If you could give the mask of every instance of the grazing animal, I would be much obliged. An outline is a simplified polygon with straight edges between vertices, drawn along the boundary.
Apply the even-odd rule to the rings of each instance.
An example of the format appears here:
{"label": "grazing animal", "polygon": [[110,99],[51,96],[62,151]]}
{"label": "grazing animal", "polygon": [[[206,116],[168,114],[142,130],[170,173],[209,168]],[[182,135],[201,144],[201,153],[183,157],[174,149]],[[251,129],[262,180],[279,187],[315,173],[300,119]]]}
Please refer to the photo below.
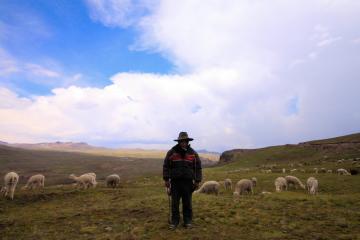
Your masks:
{"label": "grazing animal", "polygon": [[282,173],[286,173],[286,169],[284,167],[282,170]]}
{"label": "grazing animal", "polygon": [[307,189],[309,193],[309,194],[313,195],[317,194],[318,188],[318,180],[313,177],[309,177],[307,180],[306,185],[307,185]]}
{"label": "grazing animal", "polygon": [[346,169],[340,168],[342,169],[337,169],[338,176],[339,175],[351,175]]}
{"label": "grazing animal", "polygon": [[254,188],[257,184],[257,178],[256,177],[252,177],[251,180],[253,184],[253,186]]}
{"label": "grazing animal", "polygon": [[287,182],[288,187],[290,187],[290,185],[293,185],[295,188],[296,190],[298,185],[299,186],[304,189],[305,189],[305,186],[297,177],[293,176],[286,176],[285,178]]}
{"label": "grazing animal", "polygon": [[327,173],[332,173],[333,171],[329,169],[328,171],[327,169]]}
{"label": "grazing animal", "polygon": [[283,177],[279,177],[277,178],[276,178],[274,182],[275,186],[276,192],[280,192],[286,190],[287,190],[287,182],[285,178]]}
{"label": "grazing animal", "polygon": [[237,196],[242,195],[246,193],[250,193],[253,194],[254,182],[248,179],[242,179],[238,181],[235,186],[235,190],[233,194],[235,196]]}
{"label": "grazing animal", "polygon": [[213,193],[218,196],[220,185],[217,181],[208,181],[204,183],[198,190],[194,192],[195,194],[202,193],[209,194]]}
{"label": "grazing animal", "polygon": [[290,172],[292,173],[297,171],[297,169],[291,169]]}
{"label": "grazing animal", "polygon": [[86,189],[90,187],[95,187],[97,183],[96,182],[95,177],[91,174],[84,174],[78,177],[73,174],[72,174],[68,177],[71,179],[75,181],[76,182],[76,186]]}
{"label": "grazing animal", "polygon": [[317,175],[318,173],[318,168],[314,168],[314,171]]}
{"label": "grazing animal", "polygon": [[19,180],[19,176],[17,173],[13,172],[10,172],[6,174],[4,178],[4,187],[2,187],[0,192],[3,193],[4,197],[9,197],[13,201],[15,189],[17,184]]}
{"label": "grazing animal", "polygon": [[231,190],[232,188],[232,180],[228,178],[224,180],[224,186],[226,190],[229,189]]}
{"label": "grazing animal", "polygon": [[115,187],[119,186],[120,182],[120,178],[119,175],[115,174],[113,174],[106,177],[106,186],[109,187],[115,188]]}
{"label": "grazing animal", "polygon": [[44,188],[45,178],[45,176],[41,174],[31,176],[28,180],[27,183],[22,189],[30,189],[30,190],[38,188]]}

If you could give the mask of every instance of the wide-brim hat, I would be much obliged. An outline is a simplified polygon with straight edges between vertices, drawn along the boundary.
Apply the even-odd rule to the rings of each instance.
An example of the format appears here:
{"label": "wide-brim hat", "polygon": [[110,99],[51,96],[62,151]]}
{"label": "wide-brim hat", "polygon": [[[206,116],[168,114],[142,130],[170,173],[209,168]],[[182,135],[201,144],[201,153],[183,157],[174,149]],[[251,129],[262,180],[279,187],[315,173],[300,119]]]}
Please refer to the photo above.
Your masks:
{"label": "wide-brim hat", "polygon": [[195,140],[193,138],[189,138],[187,132],[180,132],[177,140],[176,138],[174,141],[180,141],[184,140],[191,141]]}

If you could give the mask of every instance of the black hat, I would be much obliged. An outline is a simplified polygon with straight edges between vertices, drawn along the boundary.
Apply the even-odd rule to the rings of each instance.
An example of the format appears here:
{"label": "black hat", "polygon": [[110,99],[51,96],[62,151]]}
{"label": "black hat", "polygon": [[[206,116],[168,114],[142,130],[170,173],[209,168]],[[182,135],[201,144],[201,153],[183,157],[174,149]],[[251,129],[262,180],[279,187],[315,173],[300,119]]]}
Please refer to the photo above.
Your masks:
{"label": "black hat", "polygon": [[194,140],[193,138],[189,138],[187,132],[180,132],[177,140],[176,138],[174,141],[180,141],[185,140],[190,141]]}

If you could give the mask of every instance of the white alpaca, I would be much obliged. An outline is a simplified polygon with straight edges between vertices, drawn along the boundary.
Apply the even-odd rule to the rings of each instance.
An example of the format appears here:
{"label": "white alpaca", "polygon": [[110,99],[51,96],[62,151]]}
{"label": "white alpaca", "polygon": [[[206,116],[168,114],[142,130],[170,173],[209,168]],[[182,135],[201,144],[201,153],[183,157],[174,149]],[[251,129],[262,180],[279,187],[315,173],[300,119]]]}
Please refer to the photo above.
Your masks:
{"label": "white alpaca", "polygon": [[237,196],[242,195],[246,193],[250,193],[253,194],[254,182],[254,181],[247,179],[242,179],[238,181],[235,186],[235,190],[233,194],[235,198],[235,196]]}
{"label": "white alpaca", "polygon": [[307,180],[306,185],[307,183],[307,189],[309,193],[309,194],[314,195],[317,193],[318,189],[318,180],[313,177],[309,177]]}
{"label": "white alpaca", "polygon": [[217,195],[218,195],[219,191],[220,185],[217,181],[208,181],[204,183],[198,190],[194,192],[195,194],[202,193],[210,194],[213,193]]}
{"label": "white alpaca", "polygon": [[253,186],[254,188],[257,184],[257,178],[256,177],[252,177],[251,180],[253,184]]}
{"label": "white alpaca", "polygon": [[39,174],[31,176],[27,182],[27,184],[21,189],[30,189],[30,190],[38,188],[44,188],[45,176],[41,174]]}
{"label": "white alpaca", "polygon": [[351,175],[346,169],[340,168],[342,169],[337,169],[338,176],[339,175]]}
{"label": "white alpaca", "polygon": [[296,189],[298,185],[302,188],[305,189],[305,186],[297,177],[293,176],[286,176],[285,178],[287,182],[288,188],[291,185],[293,185],[295,188]]}
{"label": "white alpaca", "polygon": [[76,182],[76,186],[86,189],[92,186],[93,187],[97,186],[96,185],[96,181],[93,175],[89,174],[84,174],[78,177],[73,174],[72,174],[68,177],[71,179],[75,181]]}
{"label": "white alpaca", "polygon": [[276,192],[280,192],[286,190],[287,190],[287,182],[285,178],[283,177],[279,177],[277,178],[276,178],[274,182],[276,190]]}
{"label": "white alpaca", "polygon": [[232,188],[232,180],[228,178],[224,180],[224,186],[226,190],[229,189],[231,190]]}
{"label": "white alpaca", "polygon": [[107,187],[111,187],[115,188],[115,187],[119,186],[120,182],[120,178],[119,175],[115,174],[113,174],[106,177],[106,185]]}
{"label": "white alpaca", "polygon": [[12,201],[14,197],[14,195],[15,189],[17,184],[19,180],[19,176],[17,173],[13,172],[10,172],[6,174],[4,178],[4,186],[3,188],[2,186],[1,193],[3,193],[5,197],[9,197]]}

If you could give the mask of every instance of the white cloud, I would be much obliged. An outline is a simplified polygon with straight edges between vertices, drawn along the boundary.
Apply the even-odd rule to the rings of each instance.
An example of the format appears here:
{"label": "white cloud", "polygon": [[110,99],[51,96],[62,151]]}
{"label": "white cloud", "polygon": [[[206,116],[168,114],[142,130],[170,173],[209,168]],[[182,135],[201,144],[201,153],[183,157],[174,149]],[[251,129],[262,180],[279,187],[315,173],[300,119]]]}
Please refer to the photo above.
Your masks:
{"label": "white cloud", "polygon": [[302,141],[313,138],[328,137],[359,131],[360,114],[356,111],[360,96],[356,92],[360,87],[358,66],[360,53],[349,44],[331,44],[341,39],[352,39],[360,23],[358,1],[270,1],[209,1],[180,1],[160,1],[148,8],[145,1],[136,2],[145,5],[146,14],[133,14],[134,3],[122,1],[88,1],[93,20],[102,22],[107,26],[134,27],[141,33],[135,45],[138,49],[158,52],[170,60],[177,68],[178,74],[164,75],[137,73],[119,73],[112,77],[113,84],[102,88],[91,88],[71,87],[54,89],[53,95],[33,98],[30,104],[23,110],[0,108],[0,136],[6,136],[5,141],[41,141],[50,139],[63,140],[78,140],[102,144],[117,141],[138,146],[153,142],[159,146],[176,137],[179,131],[185,130],[197,140],[193,144],[199,148],[220,150],[236,147],[251,147]]}
{"label": "white cloud", "polygon": [[342,37],[332,37],[334,38],[329,38],[321,41],[317,43],[317,46],[322,47],[330,45],[337,41],[338,41],[342,39]]}
{"label": "white cloud", "polygon": [[55,71],[49,69],[43,66],[36,64],[28,63],[26,64],[25,65],[25,71],[27,71],[31,74],[37,76],[47,77],[52,78],[60,77],[61,75],[61,74]]}
{"label": "white cloud", "polygon": [[13,84],[5,84],[13,81],[15,77],[22,78],[22,82],[29,82],[43,85],[53,87],[65,87],[73,85],[79,85],[83,86],[87,84],[84,75],[81,73],[71,74],[64,71],[62,66],[56,60],[50,59],[43,60],[41,64],[29,62],[24,61],[15,57],[9,53],[6,49],[0,47],[0,77],[3,77],[0,82],[0,86],[8,86]]}
{"label": "white cloud", "polygon": [[25,108],[31,104],[31,101],[28,99],[19,97],[13,92],[5,88],[0,87],[0,100],[1,98],[0,105],[0,109],[15,109],[20,110]]}
{"label": "white cloud", "polygon": [[356,38],[351,41],[356,44],[360,44],[360,37]]}
{"label": "white cloud", "polygon": [[99,21],[106,26],[113,27],[115,26],[128,27],[136,23],[138,20],[148,9],[151,6],[150,1],[118,0],[85,0],[86,3],[89,9],[91,18],[95,21]]}
{"label": "white cloud", "polygon": [[4,76],[11,75],[11,74],[19,72],[19,67],[15,59],[6,51],[0,47],[0,76]]}
{"label": "white cloud", "polygon": [[[63,140],[76,139],[80,140],[85,139],[90,142],[118,140],[137,143],[146,142],[163,142],[167,140],[171,141],[180,130],[186,130],[197,139],[197,145],[210,147],[214,149],[224,148],[240,140],[245,145],[249,146],[253,144],[247,136],[237,133],[233,121],[238,117],[230,113],[239,98],[248,91],[254,91],[251,86],[244,84],[232,85],[239,76],[225,69],[215,69],[211,71],[212,78],[209,78],[209,72],[204,72],[187,75],[163,75],[127,73],[119,74],[112,77],[113,84],[102,89],[94,88],[83,88],[75,87],[55,89],[52,96],[34,98],[26,109],[16,109],[0,108],[0,116],[6,116],[0,120],[0,135],[6,136],[7,130],[6,126],[13,126],[17,131],[10,140],[15,141],[43,141],[47,139],[58,139]],[[219,136],[226,136],[226,140],[231,142],[219,143]],[[214,85],[206,86],[206,81],[213,81]],[[229,82],[217,82],[217,79],[225,79]],[[223,93],[229,94],[228,99],[224,99]],[[265,90],[265,86],[256,90],[260,92]],[[236,92],[231,92],[233,88],[237,88]],[[34,138],[29,140],[29,134]],[[194,106],[198,110],[193,112]],[[239,109],[238,114],[244,112]],[[234,102],[228,102],[232,98]]]}
{"label": "white cloud", "polygon": [[318,53],[316,52],[312,52],[308,54],[308,58],[312,59],[313,60],[317,58],[318,57]]}

